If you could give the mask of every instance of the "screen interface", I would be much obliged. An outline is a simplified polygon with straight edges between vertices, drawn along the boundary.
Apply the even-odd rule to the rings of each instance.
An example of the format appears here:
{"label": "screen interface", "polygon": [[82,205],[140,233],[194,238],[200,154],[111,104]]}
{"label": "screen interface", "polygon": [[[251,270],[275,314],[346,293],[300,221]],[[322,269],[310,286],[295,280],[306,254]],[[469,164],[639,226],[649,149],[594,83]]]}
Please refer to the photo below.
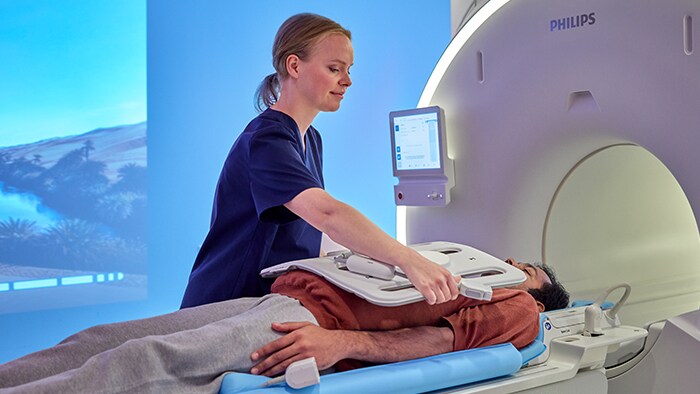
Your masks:
{"label": "screen interface", "polygon": [[395,161],[397,171],[414,170],[440,169],[440,153],[438,130],[438,113],[425,113],[404,116],[394,117]]}

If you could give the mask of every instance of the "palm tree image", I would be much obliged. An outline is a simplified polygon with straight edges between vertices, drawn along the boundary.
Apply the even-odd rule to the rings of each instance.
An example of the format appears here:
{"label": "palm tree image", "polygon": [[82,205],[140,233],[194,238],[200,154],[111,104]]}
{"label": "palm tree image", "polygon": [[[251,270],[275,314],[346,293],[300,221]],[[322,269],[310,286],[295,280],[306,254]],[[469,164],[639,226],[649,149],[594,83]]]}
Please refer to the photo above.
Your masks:
{"label": "palm tree image", "polygon": [[33,243],[39,235],[39,228],[37,227],[35,222],[24,219],[19,219],[9,218],[8,220],[0,221],[0,259],[12,253],[23,245],[29,245]]}
{"label": "palm tree image", "polygon": [[17,219],[11,218],[5,221],[0,221],[0,244],[9,241],[21,241],[33,239],[38,234],[36,224],[36,222],[23,219]]}
{"label": "palm tree image", "polygon": [[83,139],[82,144],[51,160],[47,160],[44,152],[38,153],[33,148],[30,160],[0,149],[0,183],[5,193],[34,196],[40,203],[40,207],[45,207],[59,215],[51,225],[38,225],[33,220],[11,218],[0,220],[0,263],[37,267],[45,267],[91,271],[104,270],[146,273],[146,218],[147,196],[147,168],[131,161],[112,171],[112,179],[108,177],[108,162],[99,160],[99,139]]}
{"label": "palm tree image", "polygon": [[103,235],[100,233],[95,225],[79,219],[67,219],[61,221],[57,224],[49,229],[42,235],[41,240],[43,247],[47,253],[46,258],[52,260],[52,266],[60,266],[66,268],[78,268],[92,265],[99,259],[103,241]]}
{"label": "palm tree image", "polygon": [[135,163],[130,163],[118,169],[118,175],[119,181],[113,185],[113,189],[118,190],[125,190],[135,192],[142,192],[147,190],[147,171],[146,167],[136,165]]}
{"label": "palm tree image", "polygon": [[[146,27],[145,4],[139,1],[113,2],[27,1],[0,4],[0,25],[12,28],[10,34],[1,34],[0,91],[12,93],[12,100],[3,102],[0,135],[0,320],[6,323],[14,320],[3,315],[141,299],[147,297],[146,216],[146,187],[130,186],[126,175],[123,183],[118,170],[131,164],[145,168],[147,164]],[[0,337],[0,357],[17,342],[5,323]],[[81,310],[73,309],[60,316],[80,314]]]}
{"label": "palm tree image", "polygon": [[94,144],[93,144],[92,140],[86,140],[84,143],[83,147],[81,149],[84,155],[85,161],[89,161],[89,156],[91,151],[95,150]]}
{"label": "palm tree image", "polygon": [[35,246],[40,235],[39,228],[34,221],[30,221],[25,219],[19,219],[9,218],[8,220],[0,221],[0,262],[13,263],[21,262],[29,255],[35,253]]}

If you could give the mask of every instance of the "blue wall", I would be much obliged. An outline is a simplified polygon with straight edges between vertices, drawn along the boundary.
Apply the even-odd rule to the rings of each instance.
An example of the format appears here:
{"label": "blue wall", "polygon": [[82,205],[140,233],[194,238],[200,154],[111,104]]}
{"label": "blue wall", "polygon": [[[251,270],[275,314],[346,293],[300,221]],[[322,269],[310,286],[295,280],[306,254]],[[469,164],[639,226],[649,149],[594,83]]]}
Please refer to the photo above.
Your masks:
{"label": "blue wall", "polygon": [[336,20],[352,31],[356,65],[352,69],[353,83],[338,113],[321,113],[313,124],[321,131],[324,141],[324,169],[327,189],[333,196],[354,206],[389,233],[395,235],[390,146],[388,134],[388,111],[414,107],[433,67],[450,40],[449,1],[419,0],[360,2],[265,1],[264,6],[242,1],[193,1],[150,0],[147,7],[148,18],[149,272],[149,296],[148,301],[0,316],[0,362],[49,346],[78,330],[96,324],[144,317],[177,310],[197,250],[207,231],[214,188],[224,159],[233,141],[255,114],[252,98],[259,81],[272,71],[270,49],[276,29],[288,16],[300,12],[315,12]]}

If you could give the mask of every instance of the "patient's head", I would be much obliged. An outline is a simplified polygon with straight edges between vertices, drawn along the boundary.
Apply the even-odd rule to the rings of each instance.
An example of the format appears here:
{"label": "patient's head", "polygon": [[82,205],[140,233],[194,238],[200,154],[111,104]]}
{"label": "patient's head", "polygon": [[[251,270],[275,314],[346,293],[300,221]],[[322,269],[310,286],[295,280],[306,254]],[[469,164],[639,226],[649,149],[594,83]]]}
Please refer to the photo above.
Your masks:
{"label": "patient's head", "polygon": [[526,276],[526,280],[522,283],[512,287],[527,291],[537,302],[541,312],[546,311],[564,308],[568,307],[569,299],[569,295],[561,283],[557,281],[554,271],[551,267],[540,263],[526,263],[518,262],[511,258],[505,261],[511,265],[522,270]]}

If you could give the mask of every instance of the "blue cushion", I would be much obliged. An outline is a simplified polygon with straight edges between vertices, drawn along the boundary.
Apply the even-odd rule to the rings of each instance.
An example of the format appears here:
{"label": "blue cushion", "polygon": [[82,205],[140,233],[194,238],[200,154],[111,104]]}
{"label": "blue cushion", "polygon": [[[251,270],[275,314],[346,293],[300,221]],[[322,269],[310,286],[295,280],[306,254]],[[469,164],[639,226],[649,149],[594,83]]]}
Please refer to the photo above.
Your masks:
{"label": "blue cushion", "polygon": [[[228,374],[224,377],[219,394],[229,394],[246,392],[285,393],[351,393],[361,391],[365,394],[390,392],[395,393],[405,392],[410,393],[434,390],[481,381],[513,373],[545,351],[543,326],[546,316],[540,313],[540,330],[535,340],[529,345],[518,351],[510,343],[449,353],[413,360],[377,366],[321,376],[321,384],[298,390],[292,389],[284,385],[260,388],[262,384],[269,380],[267,377],[235,372]],[[520,363],[517,368],[512,367],[516,361]]]}
{"label": "blue cushion", "polygon": [[522,358],[522,365],[524,365],[541,354],[545,351],[546,347],[542,341],[537,339],[529,345],[519,350]]}
{"label": "blue cushion", "polygon": [[290,388],[283,384],[276,386],[263,388],[259,386],[269,378],[242,373],[230,373],[225,376],[221,385],[220,394],[246,393],[296,393],[300,394],[319,393],[329,394],[334,393],[409,393],[424,392],[476,382],[511,374],[519,370],[524,361],[522,355],[511,343],[442,354],[419,359],[375,366],[321,376],[321,384],[297,390]]}
{"label": "blue cushion", "polygon": [[[571,308],[575,307],[586,306],[593,304],[595,302],[592,300],[588,300],[583,299],[579,300],[574,300],[572,303]],[[609,309],[613,308],[615,304],[614,303],[609,301],[606,301],[601,304],[601,309]]]}

